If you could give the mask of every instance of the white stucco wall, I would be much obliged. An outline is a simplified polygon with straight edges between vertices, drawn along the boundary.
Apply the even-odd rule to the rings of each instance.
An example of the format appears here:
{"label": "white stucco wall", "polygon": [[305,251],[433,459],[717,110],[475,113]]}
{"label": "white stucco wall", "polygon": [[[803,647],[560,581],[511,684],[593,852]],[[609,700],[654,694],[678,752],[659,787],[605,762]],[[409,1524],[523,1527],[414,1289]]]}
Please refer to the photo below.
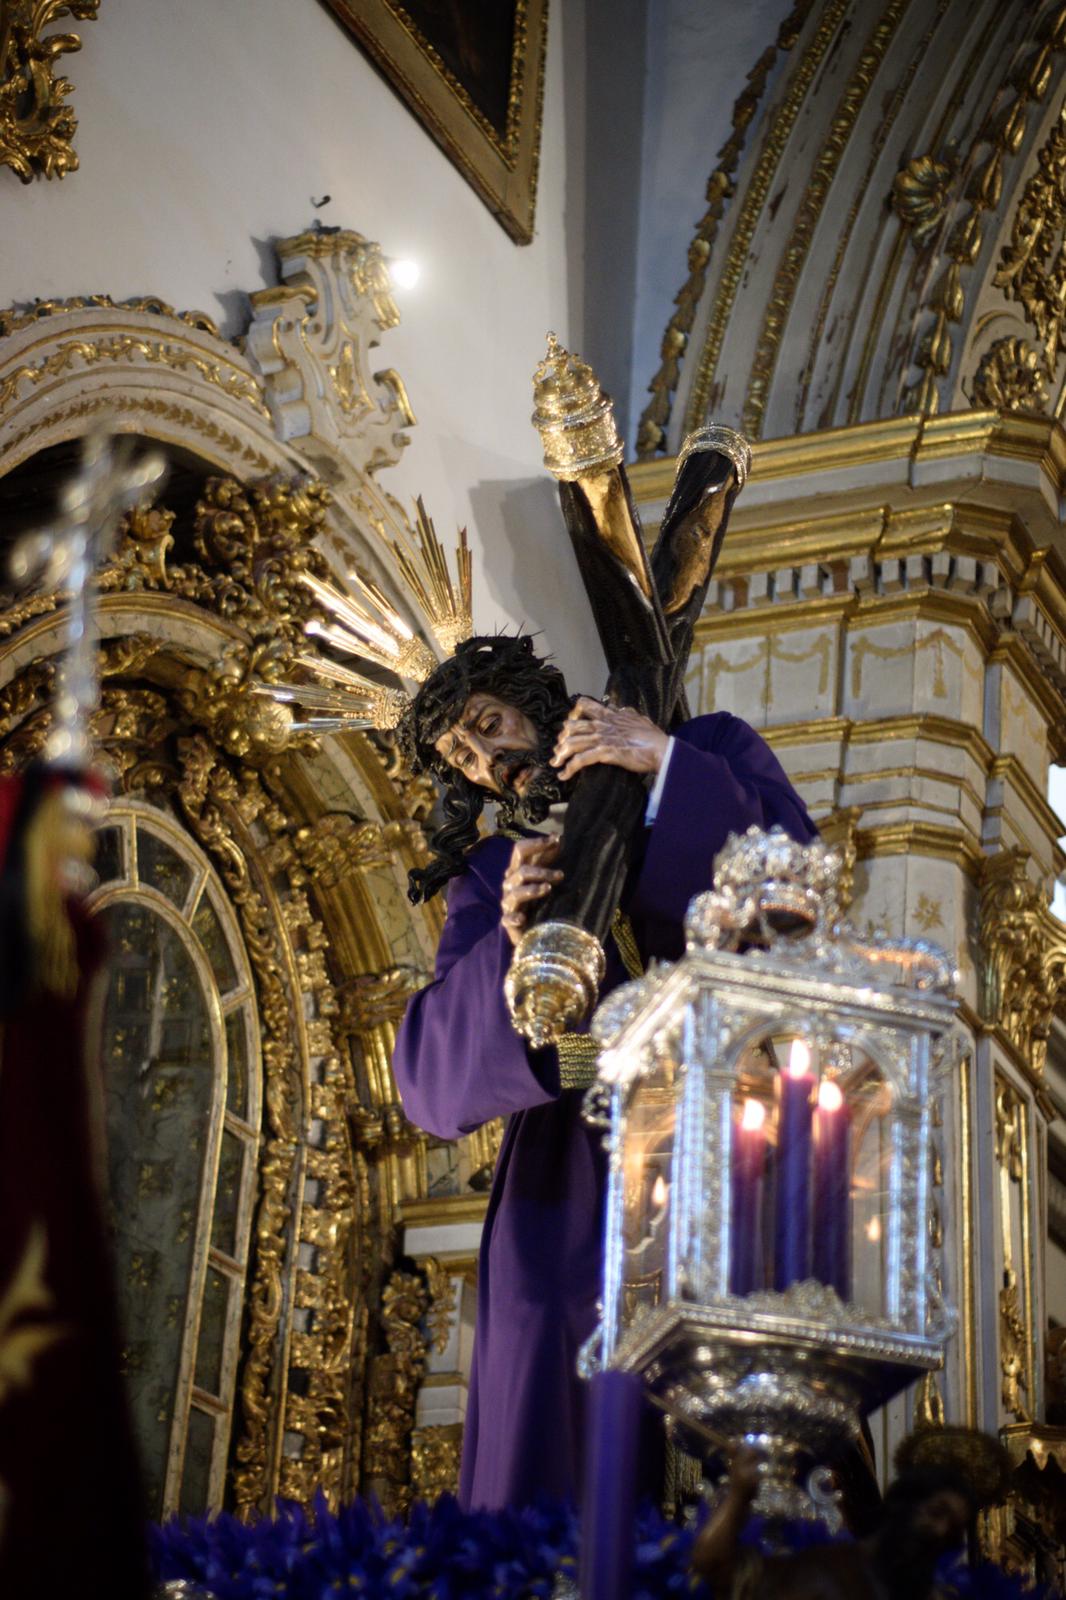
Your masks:
{"label": "white stucco wall", "polygon": [[270,239],[300,232],[314,222],[349,227],[379,241],[387,255],[413,257],[423,273],[416,289],[396,294],[404,322],[383,340],[382,363],[400,370],[419,421],[403,463],[382,479],[401,496],[422,492],[442,534],[464,520],[480,557],[476,623],[485,629],[520,621],[539,626],[577,687],[600,689],[603,671],[576,570],[530,422],[532,373],[549,328],[580,345],[583,232],[584,31],[571,5],[555,5],[550,26],[536,239],[526,248],[515,245],[320,0],[180,0],[104,0],[98,22],[78,25],[84,48],[63,63],[75,87],[80,170],[63,180],[24,186],[0,168],[0,305],[103,291],[118,299],[154,293],[180,309],[203,309],[232,334],[246,325],[245,292],[276,281]]}

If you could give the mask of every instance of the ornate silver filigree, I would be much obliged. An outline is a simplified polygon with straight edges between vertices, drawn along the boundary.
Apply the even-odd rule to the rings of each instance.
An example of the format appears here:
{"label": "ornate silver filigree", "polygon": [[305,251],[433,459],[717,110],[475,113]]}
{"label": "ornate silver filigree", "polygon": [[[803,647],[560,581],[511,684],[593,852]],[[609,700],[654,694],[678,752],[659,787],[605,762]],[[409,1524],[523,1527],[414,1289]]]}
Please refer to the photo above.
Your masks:
{"label": "ornate silver filigree", "polygon": [[[955,1317],[935,1279],[930,1227],[932,1092],[955,1063],[953,965],[943,951],[925,942],[859,937],[839,916],[840,855],[820,843],[799,845],[780,830],[752,831],[728,844],[716,859],[714,888],[690,907],[686,956],[615,993],[592,1023],[600,1050],[598,1091],[589,1092],[610,1151],[602,1322],[581,1354],[584,1372],[612,1365],[639,1374],[672,1416],[682,1448],[707,1456],[708,1437],[749,1438],[767,1453],[756,1509],[768,1516],[811,1516],[831,1523],[839,1514],[824,1475],[810,1475],[856,1438],[861,1418],[923,1372],[940,1367]],[[783,1092],[784,1045],[799,1040],[836,1096],[859,1128],[876,1121],[879,1178],[870,1234],[847,1189],[847,1225],[878,1245],[876,1289],[835,1288],[813,1278],[740,1296],[731,1292],[735,1226],[733,1194],[739,1101],[758,1100],[771,1118]],[[652,1229],[651,1177],[662,1187]]]}

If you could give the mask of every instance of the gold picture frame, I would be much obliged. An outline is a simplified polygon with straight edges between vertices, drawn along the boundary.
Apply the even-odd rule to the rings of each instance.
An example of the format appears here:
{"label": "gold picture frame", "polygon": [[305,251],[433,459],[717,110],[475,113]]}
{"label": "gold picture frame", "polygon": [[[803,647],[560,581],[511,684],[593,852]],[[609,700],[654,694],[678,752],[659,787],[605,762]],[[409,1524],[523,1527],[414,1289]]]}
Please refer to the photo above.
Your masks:
{"label": "gold picture frame", "polygon": [[543,90],[549,0],[403,0],[325,0],[329,6],[426,128],[517,244],[530,243],[533,236],[542,116]]}

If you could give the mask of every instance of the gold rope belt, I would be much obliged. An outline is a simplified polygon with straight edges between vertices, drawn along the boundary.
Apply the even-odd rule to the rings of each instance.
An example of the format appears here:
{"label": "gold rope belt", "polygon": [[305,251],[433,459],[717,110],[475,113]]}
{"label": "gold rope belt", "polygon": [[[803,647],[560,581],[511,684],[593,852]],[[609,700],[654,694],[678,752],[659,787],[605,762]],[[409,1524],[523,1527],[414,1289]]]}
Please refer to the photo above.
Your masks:
{"label": "gold rope belt", "polygon": [[[564,1033],[557,1042],[560,1089],[588,1088],[595,1081],[599,1053],[598,1046],[590,1035],[579,1033]],[[644,969],[631,922],[621,910],[616,910],[610,932],[630,979],[643,976]]]}

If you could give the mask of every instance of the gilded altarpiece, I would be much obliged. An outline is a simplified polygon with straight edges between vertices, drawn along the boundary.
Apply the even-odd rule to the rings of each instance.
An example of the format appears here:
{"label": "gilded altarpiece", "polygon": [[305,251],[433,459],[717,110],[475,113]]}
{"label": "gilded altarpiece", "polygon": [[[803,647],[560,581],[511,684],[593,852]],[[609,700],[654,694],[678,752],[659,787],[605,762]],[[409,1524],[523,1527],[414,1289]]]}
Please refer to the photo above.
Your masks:
{"label": "gilded altarpiece", "polygon": [[[413,418],[397,373],[370,371],[369,350],[397,319],[380,253],[356,233],[280,241],[281,286],[256,296],[252,319],[273,356],[262,366],[202,318],[149,299],[121,307],[100,296],[0,316],[0,523],[7,538],[49,516],[56,485],[75,463],[79,435],[96,420],[163,445],[171,476],[155,508],[129,517],[100,579],[102,702],[93,727],[114,800],[100,835],[95,910],[107,927],[111,954],[98,1008],[109,1101],[109,1173],[130,1395],[156,1513],[228,1506],[250,1516],[280,1494],[308,1502],[319,1487],[336,1503],[365,1487],[396,1508],[411,1498],[416,1393],[448,1299],[430,1265],[397,1268],[404,1206],[485,1203],[469,1184],[493,1157],[493,1130],[439,1150],[405,1121],[388,1064],[407,995],[431,967],[440,913],[410,908],[405,871],[420,858],[433,791],[406,772],[388,738],[354,733],[321,746],[291,728],[288,712],[253,691],[253,680],[285,675],[314,604],[299,575],[354,563],[410,610],[385,537],[407,528],[405,509],[377,483],[376,473],[398,460]],[[63,635],[63,594],[20,596],[0,593],[0,768],[18,768],[43,746]],[[291,338],[268,338],[277,318]]]}

